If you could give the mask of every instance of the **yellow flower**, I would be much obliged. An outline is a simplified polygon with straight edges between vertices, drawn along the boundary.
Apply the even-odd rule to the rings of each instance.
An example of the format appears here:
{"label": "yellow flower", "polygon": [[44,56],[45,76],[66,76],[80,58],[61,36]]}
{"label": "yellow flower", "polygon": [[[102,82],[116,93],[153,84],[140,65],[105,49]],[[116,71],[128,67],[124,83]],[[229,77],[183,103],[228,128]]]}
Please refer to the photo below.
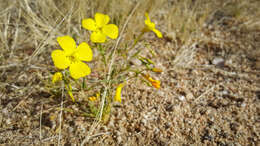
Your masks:
{"label": "yellow flower", "polygon": [[145,13],[146,21],[145,19],[146,30],[148,31],[152,31],[156,34],[158,38],[162,38],[162,33],[158,30],[155,28],[155,23],[151,22],[150,18],[149,17],[148,13]]}
{"label": "yellow flower", "polygon": [[82,22],[83,29],[84,28],[88,30],[93,31],[90,37],[91,41],[95,43],[103,43],[107,40],[106,39],[107,36],[112,39],[116,39],[118,36],[118,27],[114,24],[108,24],[108,23],[110,20],[109,16],[104,14],[98,13],[96,13],[95,16],[95,20],[90,18],[86,19],[85,18]]}
{"label": "yellow flower", "polygon": [[62,80],[62,73],[61,72],[57,72],[53,75],[52,79],[52,83],[55,83]]}
{"label": "yellow flower", "polygon": [[72,88],[70,84],[66,84],[65,87],[66,88],[69,95],[73,102],[75,102],[75,99],[72,93]]}
{"label": "yellow flower", "polygon": [[146,74],[148,75],[144,75],[143,73],[143,77],[149,81],[152,85],[154,87],[157,89],[161,88],[160,87],[160,81],[159,80],[155,80],[151,77],[149,76],[151,75]]}
{"label": "yellow flower", "polygon": [[121,103],[121,93],[122,89],[125,85],[125,83],[120,83],[122,84],[119,84],[116,90],[116,94],[114,98],[114,100]]}
{"label": "yellow flower", "polygon": [[54,50],[51,54],[51,56],[55,66],[59,69],[65,69],[69,67],[70,74],[72,78],[77,79],[78,79],[85,76],[90,74],[91,72],[91,70],[88,65],[81,61],[91,61],[93,56],[92,51],[88,44],[84,42],[77,46],[75,41],[74,40],[74,39],[69,36],[61,36],[63,37],[58,37],[57,40],[59,44],[63,50]]}

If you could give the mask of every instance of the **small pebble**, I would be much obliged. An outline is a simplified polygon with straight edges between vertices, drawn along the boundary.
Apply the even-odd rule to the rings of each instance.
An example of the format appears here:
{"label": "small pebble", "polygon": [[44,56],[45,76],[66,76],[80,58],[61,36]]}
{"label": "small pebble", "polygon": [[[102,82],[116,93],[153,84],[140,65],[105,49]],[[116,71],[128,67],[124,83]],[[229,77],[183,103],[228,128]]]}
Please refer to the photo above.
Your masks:
{"label": "small pebble", "polygon": [[179,96],[179,100],[184,101],[185,100],[185,96]]}
{"label": "small pebble", "polygon": [[220,57],[217,57],[213,59],[212,64],[220,66],[223,66],[224,64],[224,59]]}

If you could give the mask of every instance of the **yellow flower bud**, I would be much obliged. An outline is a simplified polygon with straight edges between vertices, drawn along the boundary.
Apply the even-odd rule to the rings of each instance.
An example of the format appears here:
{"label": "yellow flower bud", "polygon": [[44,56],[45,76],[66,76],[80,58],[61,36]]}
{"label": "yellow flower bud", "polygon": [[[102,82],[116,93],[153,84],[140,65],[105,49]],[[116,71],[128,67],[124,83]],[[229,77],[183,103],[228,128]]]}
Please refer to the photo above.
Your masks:
{"label": "yellow flower bud", "polygon": [[62,80],[62,73],[61,72],[57,72],[53,75],[52,79],[52,83],[55,83]]}
{"label": "yellow flower bud", "polygon": [[121,93],[122,89],[125,85],[125,83],[120,83],[122,84],[119,84],[116,90],[116,94],[114,98],[114,100],[121,103]]}
{"label": "yellow flower bud", "polygon": [[157,89],[161,88],[160,87],[160,81],[159,80],[155,80],[151,77],[150,76],[149,74],[144,75],[143,73],[142,75],[143,77],[149,81],[152,85],[154,87]]}

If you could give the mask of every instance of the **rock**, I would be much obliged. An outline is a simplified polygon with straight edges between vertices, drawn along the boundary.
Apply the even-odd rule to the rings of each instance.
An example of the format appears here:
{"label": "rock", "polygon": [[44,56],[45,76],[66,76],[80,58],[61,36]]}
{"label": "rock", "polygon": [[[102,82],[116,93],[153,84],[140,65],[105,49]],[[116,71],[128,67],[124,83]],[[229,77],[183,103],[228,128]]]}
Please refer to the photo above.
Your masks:
{"label": "rock", "polygon": [[224,66],[225,61],[224,60],[224,59],[220,57],[217,57],[212,60],[212,64],[213,64],[220,67]]}

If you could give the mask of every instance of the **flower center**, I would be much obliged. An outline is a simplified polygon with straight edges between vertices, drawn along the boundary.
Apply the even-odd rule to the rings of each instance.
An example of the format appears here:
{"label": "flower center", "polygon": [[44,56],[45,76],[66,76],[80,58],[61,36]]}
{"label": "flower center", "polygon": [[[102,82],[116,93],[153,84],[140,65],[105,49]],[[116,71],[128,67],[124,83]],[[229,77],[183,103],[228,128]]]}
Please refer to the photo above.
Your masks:
{"label": "flower center", "polygon": [[70,61],[70,63],[75,63],[79,61],[78,56],[77,58],[77,53],[75,52],[70,55],[66,56]]}

